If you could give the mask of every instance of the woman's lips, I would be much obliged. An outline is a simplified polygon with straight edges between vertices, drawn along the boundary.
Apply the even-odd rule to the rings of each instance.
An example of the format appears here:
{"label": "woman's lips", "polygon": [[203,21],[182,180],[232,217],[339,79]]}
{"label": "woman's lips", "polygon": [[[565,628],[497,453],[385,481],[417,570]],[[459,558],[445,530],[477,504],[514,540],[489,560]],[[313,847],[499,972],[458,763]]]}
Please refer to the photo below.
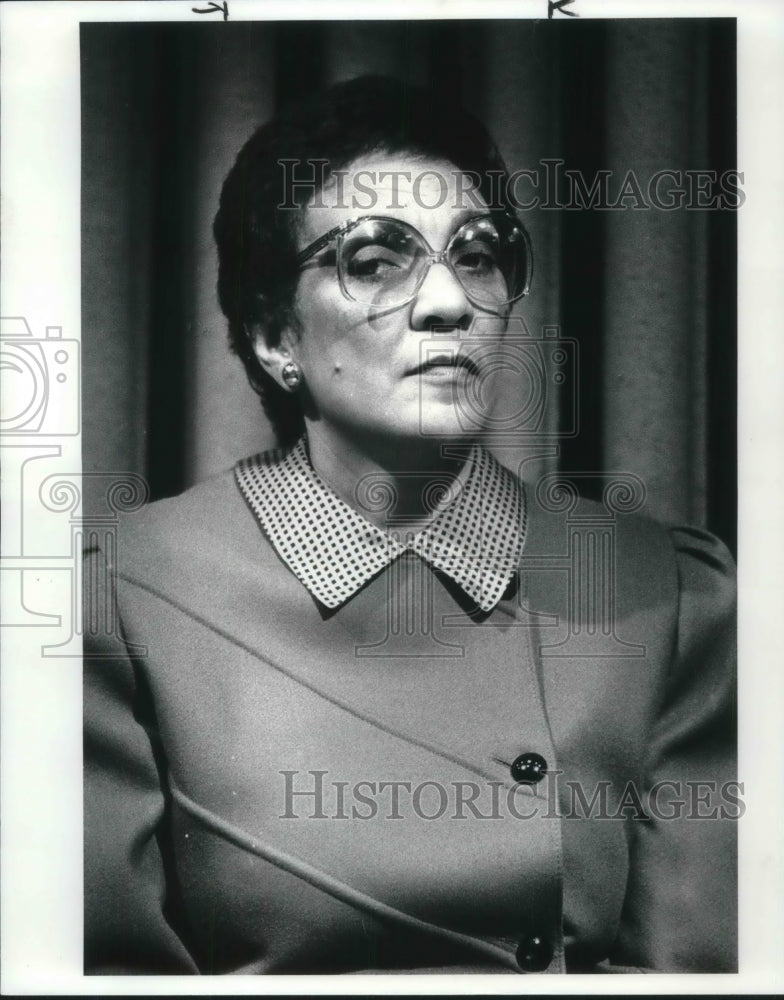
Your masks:
{"label": "woman's lips", "polygon": [[424,378],[430,378],[438,380],[464,378],[470,375],[478,375],[479,371],[475,363],[470,358],[463,356],[436,356],[430,358],[425,362],[410,370],[407,374],[414,375]]}

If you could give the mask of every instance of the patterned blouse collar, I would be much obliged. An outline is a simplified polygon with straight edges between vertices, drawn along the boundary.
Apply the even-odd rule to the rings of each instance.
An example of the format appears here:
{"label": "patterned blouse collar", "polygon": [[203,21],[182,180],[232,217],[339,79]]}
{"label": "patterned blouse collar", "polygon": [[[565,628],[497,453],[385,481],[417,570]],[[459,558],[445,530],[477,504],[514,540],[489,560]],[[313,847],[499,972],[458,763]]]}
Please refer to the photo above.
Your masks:
{"label": "patterned blouse collar", "polygon": [[[427,526],[414,534],[402,524],[390,523],[386,530],[377,527],[337,496],[324,482],[310,464],[304,437],[289,451],[275,450],[240,461],[235,468],[236,480],[250,508],[278,554],[308,590],[327,608],[337,608],[404,552],[411,551],[452,579],[486,613],[496,606],[514,575],[523,549],[526,518],[524,493],[517,479],[486,450],[474,444],[461,476],[439,489],[437,482],[431,485],[431,507],[437,513]],[[358,493],[359,505],[383,510],[390,498],[384,483],[369,477]]]}

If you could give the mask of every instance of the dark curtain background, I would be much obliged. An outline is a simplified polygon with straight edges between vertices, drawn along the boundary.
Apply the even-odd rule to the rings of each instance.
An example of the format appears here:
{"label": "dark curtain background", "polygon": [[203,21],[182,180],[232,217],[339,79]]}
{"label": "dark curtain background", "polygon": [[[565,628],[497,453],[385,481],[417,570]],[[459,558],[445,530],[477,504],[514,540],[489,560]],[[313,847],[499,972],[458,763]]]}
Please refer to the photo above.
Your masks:
{"label": "dark curtain background", "polygon": [[[735,168],[735,21],[721,20],[317,22],[82,25],[83,443],[85,471],[137,472],[147,477],[153,497],[169,495],[272,443],[271,433],[237,360],[229,354],[215,292],[217,263],[210,231],[222,181],[244,139],[283,102],[326,84],[372,71],[408,78],[462,101],[489,125],[511,169],[542,169],[541,160],[557,157],[590,180],[597,170],[611,170],[615,189],[630,169],[645,183],[659,169],[725,171]],[[563,210],[540,208],[522,213],[534,244],[536,267],[534,291],[518,311],[534,335],[551,326],[579,344],[577,435],[543,442],[498,441],[499,458],[534,478],[556,468],[594,473],[626,471],[641,477],[647,488],[647,512],[666,521],[705,525],[734,547],[736,528],[736,274],[735,215],[730,210]],[[544,399],[546,429],[552,432],[572,420],[571,389],[549,387]]]}

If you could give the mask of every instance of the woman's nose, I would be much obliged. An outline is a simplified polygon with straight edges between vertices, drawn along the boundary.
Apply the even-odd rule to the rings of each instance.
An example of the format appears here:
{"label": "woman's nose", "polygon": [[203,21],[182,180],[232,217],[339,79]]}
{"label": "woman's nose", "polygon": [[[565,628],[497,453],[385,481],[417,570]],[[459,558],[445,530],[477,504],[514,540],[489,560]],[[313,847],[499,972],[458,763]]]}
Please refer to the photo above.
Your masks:
{"label": "woman's nose", "polygon": [[412,304],[411,324],[413,329],[422,330],[430,329],[436,326],[447,326],[468,329],[474,310],[461,285],[448,266],[442,262],[433,262]]}

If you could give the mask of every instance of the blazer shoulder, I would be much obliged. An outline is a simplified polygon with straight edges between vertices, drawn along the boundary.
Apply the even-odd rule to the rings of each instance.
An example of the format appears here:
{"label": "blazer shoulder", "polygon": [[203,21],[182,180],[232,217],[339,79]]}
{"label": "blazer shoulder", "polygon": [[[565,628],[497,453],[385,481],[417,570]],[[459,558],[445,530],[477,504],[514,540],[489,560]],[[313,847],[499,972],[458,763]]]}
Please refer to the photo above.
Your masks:
{"label": "blazer shoulder", "polygon": [[237,495],[233,470],[227,470],[194,485],[176,496],[160,499],[146,505],[138,511],[124,515],[122,519],[123,530],[127,532],[142,531],[149,533],[158,531],[168,534],[188,524],[192,527],[212,518],[221,516]]}
{"label": "blazer shoulder", "polygon": [[186,576],[206,576],[215,563],[231,564],[237,556],[255,543],[265,549],[262,534],[239,490],[232,469],[199,483],[177,496],[156,501],[120,518],[117,542],[117,569],[120,577],[126,577],[155,587],[165,581],[175,581]]}
{"label": "blazer shoulder", "polygon": [[608,492],[604,499],[599,501],[577,493],[568,484],[568,475],[562,481],[567,485],[562,489],[559,480],[554,480],[551,487],[544,489],[541,484],[520,481],[526,499],[527,547],[538,548],[561,539],[565,534],[574,533],[612,536],[617,545],[623,546],[623,553],[641,555],[664,550],[673,555],[673,541],[668,526],[644,513],[634,497],[629,493],[619,491],[617,495]]}

